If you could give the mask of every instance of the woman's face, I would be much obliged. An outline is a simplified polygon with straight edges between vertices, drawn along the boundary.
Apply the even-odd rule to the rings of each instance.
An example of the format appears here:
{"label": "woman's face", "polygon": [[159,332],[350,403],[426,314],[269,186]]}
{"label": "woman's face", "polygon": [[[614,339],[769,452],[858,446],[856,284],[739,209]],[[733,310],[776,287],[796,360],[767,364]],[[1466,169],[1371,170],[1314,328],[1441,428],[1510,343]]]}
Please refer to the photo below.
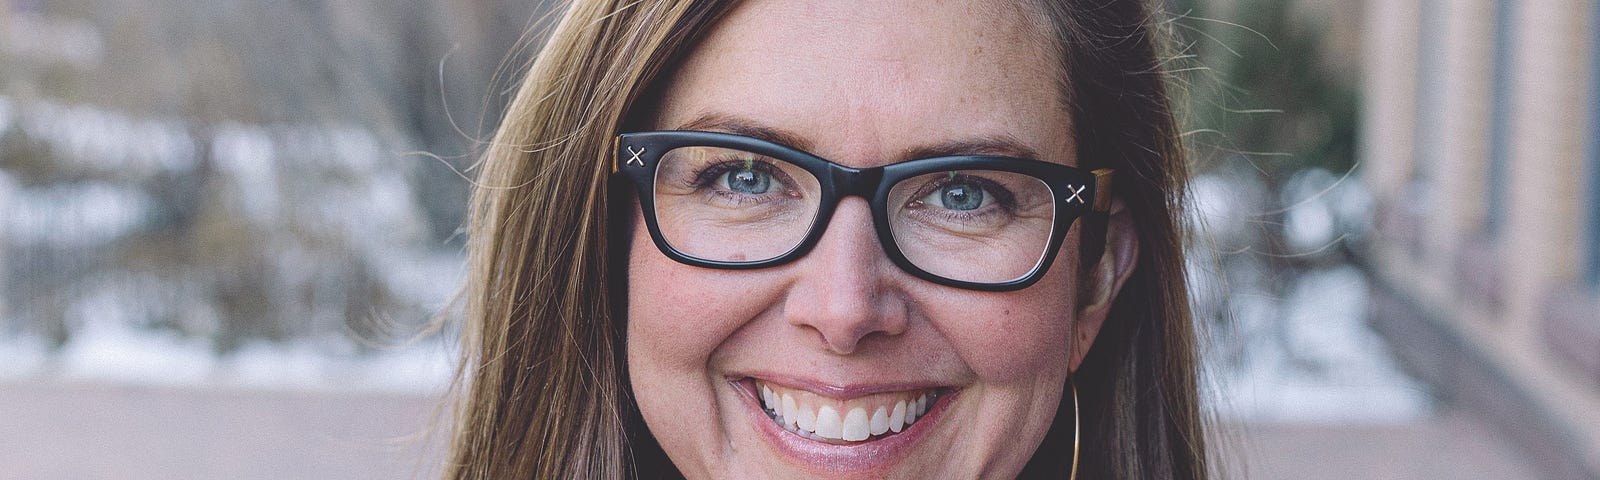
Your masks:
{"label": "woman's face", "polygon": [[[941,286],[911,276],[895,266],[880,247],[866,199],[846,197],[813,251],[793,263],[762,270],[714,270],[678,264],[658,251],[643,228],[634,228],[629,268],[628,355],[633,390],[650,430],[682,471],[691,477],[757,478],[810,477],[986,478],[1015,475],[1031,456],[1055,417],[1072,359],[1068,349],[1075,313],[1076,235],[1071,235],[1046,276],[1037,284],[1017,292],[981,292]],[[812,153],[852,167],[870,167],[908,160],[936,146],[965,145],[958,154],[1024,155],[987,139],[1006,139],[1046,161],[1075,165],[1069,118],[1058,88],[1060,68],[1041,26],[1013,5],[975,5],[970,2],[757,0],[744,3],[713,28],[666,84],[654,128],[778,131]],[[883,432],[863,441],[819,440],[862,428]],[[819,432],[791,431],[778,423],[787,411]],[[776,420],[763,408],[769,404],[781,414]]]}

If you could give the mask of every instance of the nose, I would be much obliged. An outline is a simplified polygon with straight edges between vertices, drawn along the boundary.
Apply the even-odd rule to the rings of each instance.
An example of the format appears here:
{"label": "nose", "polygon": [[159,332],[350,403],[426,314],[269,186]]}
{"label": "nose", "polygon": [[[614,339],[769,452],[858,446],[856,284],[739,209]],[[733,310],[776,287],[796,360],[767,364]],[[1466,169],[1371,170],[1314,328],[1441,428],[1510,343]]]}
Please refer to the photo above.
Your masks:
{"label": "nose", "polygon": [[846,355],[854,352],[872,336],[893,337],[904,333],[907,327],[906,306],[890,288],[899,271],[888,259],[879,243],[871,218],[870,208],[865,200],[857,197],[847,197],[840,202],[818,244],[804,258],[793,264],[795,277],[785,299],[784,314],[790,324],[814,332],[824,347],[835,354]]}

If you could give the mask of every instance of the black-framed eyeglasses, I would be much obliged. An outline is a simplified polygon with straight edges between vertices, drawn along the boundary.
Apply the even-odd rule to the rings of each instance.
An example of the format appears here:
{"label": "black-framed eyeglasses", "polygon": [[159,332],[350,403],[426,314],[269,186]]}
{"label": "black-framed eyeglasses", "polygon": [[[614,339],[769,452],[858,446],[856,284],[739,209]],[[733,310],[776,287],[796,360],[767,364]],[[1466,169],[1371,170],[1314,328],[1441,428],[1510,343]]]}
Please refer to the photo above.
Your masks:
{"label": "black-framed eyeglasses", "polygon": [[852,195],[868,199],[881,247],[898,267],[922,279],[954,287],[990,291],[1025,289],[1043,276],[1073,221],[1084,215],[1109,211],[1111,169],[1086,170],[1036,160],[980,155],[928,158],[863,169],[844,166],[775,142],[726,133],[691,131],[655,131],[622,134],[615,138],[613,170],[634,183],[647,229],[657,247],[668,257],[687,265],[723,269],[751,269],[777,266],[803,257],[820,240],[840,199]]}

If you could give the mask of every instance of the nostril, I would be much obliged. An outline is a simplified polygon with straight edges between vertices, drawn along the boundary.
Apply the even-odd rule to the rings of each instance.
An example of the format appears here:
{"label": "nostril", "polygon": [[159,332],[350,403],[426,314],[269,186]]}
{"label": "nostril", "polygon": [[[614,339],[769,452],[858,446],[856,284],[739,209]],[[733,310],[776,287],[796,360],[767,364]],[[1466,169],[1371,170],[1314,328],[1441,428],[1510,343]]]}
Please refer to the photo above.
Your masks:
{"label": "nostril", "polygon": [[818,276],[797,282],[787,298],[784,312],[791,324],[813,332],[819,347],[838,355],[852,355],[866,342],[875,337],[895,337],[905,333],[907,326],[904,306],[893,305],[896,297],[882,294],[882,284],[871,284],[858,281],[844,281]]}
{"label": "nostril", "polygon": [[794,277],[784,307],[784,313],[790,324],[815,331],[822,348],[839,355],[853,354],[863,339],[878,332],[892,337],[905,331],[904,308],[893,305],[895,298],[885,295],[890,279],[898,270],[887,257],[879,243],[871,218],[870,207],[864,199],[852,197],[843,200],[833,215],[829,226],[813,249],[792,267]]}

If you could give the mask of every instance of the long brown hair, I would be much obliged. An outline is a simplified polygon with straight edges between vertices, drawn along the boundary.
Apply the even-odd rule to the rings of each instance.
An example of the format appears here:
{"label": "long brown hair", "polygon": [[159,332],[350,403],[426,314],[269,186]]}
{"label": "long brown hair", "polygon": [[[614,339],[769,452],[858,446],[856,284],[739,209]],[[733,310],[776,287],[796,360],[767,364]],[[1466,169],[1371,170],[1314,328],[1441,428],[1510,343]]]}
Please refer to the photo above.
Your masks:
{"label": "long brown hair", "polygon": [[[661,475],[672,468],[639,418],[627,382],[623,321],[617,303],[626,288],[620,247],[630,215],[609,183],[611,139],[649,103],[650,88],[735,1],[711,0],[651,1],[598,0],[572,2],[522,81],[483,159],[470,213],[469,276],[465,293],[464,360],[448,477],[460,479],[543,478],[626,478]],[[1186,170],[1160,64],[1160,40],[1151,12],[1137,0],[1068,0],[1035,6],[1059,41],[1064,83],[1083,167],[1118,169],[1117,192],[1132,215],[1140,246],[1137,264],[1075,378],[1082,401],[1083,478],[1206,478],[1208,474],[1201,416],[1198,409],[1194,339],[1185,282],[1181,228]],[[1072,417],[1060,414],[1023,476],[1065,478],[1072,451]]]}

